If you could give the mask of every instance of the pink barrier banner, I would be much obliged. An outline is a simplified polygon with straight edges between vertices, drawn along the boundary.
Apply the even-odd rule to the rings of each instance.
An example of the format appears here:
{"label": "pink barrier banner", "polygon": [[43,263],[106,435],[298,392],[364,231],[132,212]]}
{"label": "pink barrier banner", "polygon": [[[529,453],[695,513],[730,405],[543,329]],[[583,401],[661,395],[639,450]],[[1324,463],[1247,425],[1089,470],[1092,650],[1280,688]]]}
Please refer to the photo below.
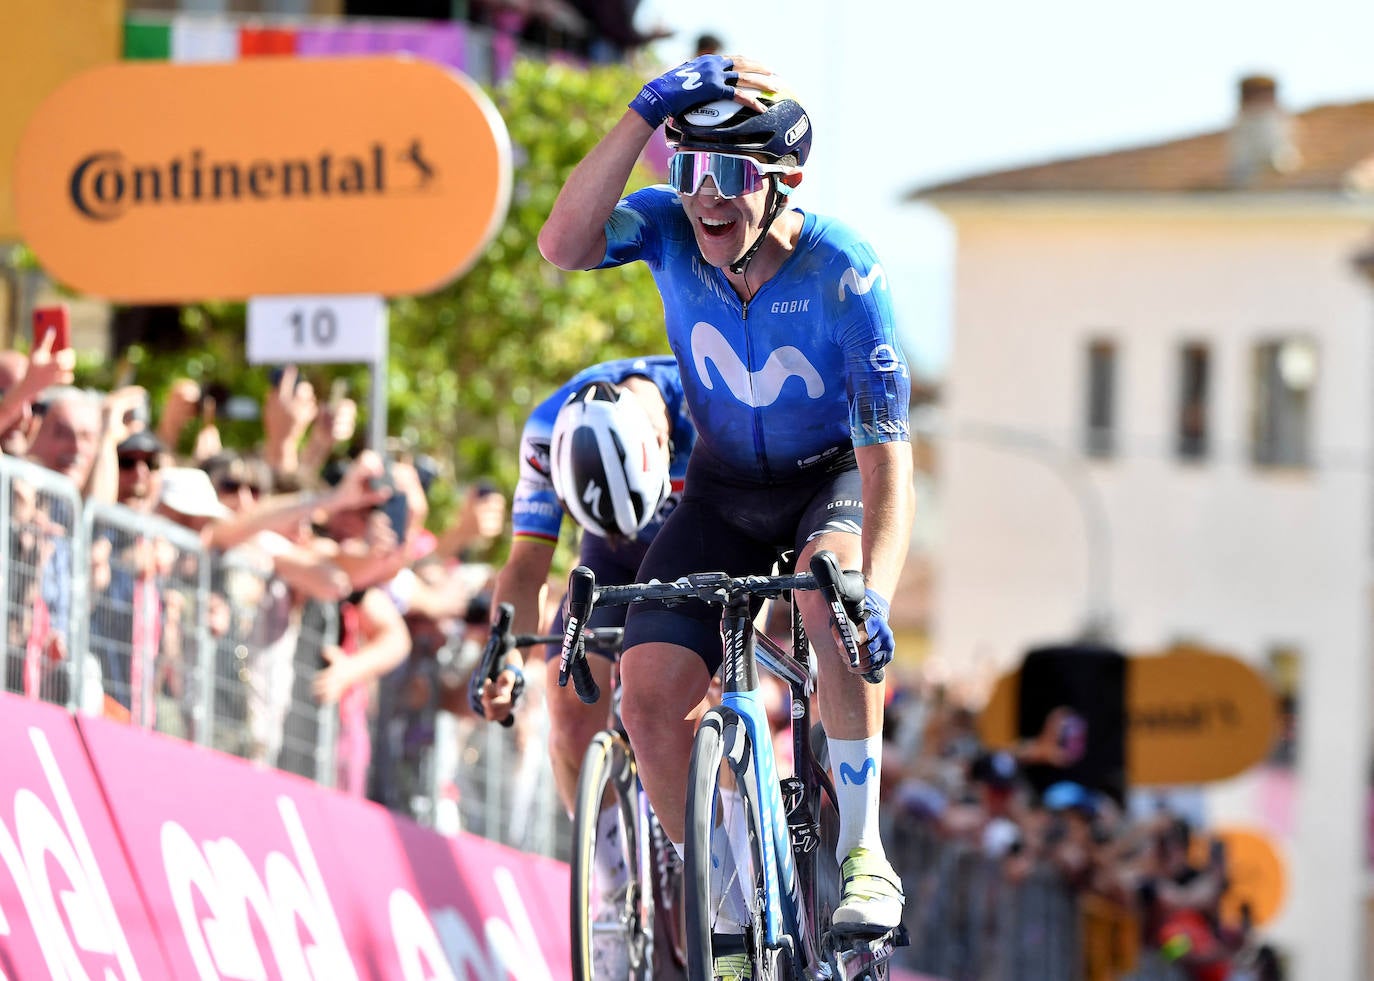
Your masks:
{"label": "pink barrier banner", "polygon": [[446,838],[391,815],[379,807],[340,796],[329,806],[328,821],[339,855],[339,868],[350,885],[348,919],[359,924],[389,924],[389,938],[402,960],[434,969],[443,958],[453,973],[409,973],[384,975],[411,978],[449,977],[477,980],[506,978],[531,981],[570,977],[570,946],[568,917],[569,873],[565,864],[524,854],[470,835]]}
{"label": "pink barrier banner", "polygon": [[0,734],[4,747],[0,778],[0,976],[11,981],[50,978],[96,978],[112,981],[182,977],[169,971],[102,795],[70,715],[62,708],[0,693]]}
{"label": "pink barrier banner", "polygon": [[291,775],[257,769],[231,757],[99,719],[81,719],[80,726],[153,920],[160,926],[171,977],[410,981],[548,981],[568,977],[567,869],[470,836],[448,840],[367,802],[355,801]]}

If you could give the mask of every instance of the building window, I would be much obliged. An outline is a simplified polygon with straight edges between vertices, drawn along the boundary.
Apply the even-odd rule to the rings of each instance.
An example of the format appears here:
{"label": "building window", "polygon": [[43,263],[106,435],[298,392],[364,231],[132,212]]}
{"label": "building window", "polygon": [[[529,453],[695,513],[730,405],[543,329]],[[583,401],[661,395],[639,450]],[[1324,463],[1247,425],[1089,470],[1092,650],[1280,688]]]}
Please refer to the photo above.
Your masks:
{"label": "building window", "polygon": [[1098,339],[1090,342],[1087,348],[1087,373],[1085,443],[1085,452],[1089,457],[1105,458],[1114,455],[1116,448],[1116,374],[1117,352],[1116,344],[1111,341]]}
{"label": "building window", "polygon": [[1205,459],[1209,451],[1208,409],[1211,367],[1210,350],[1207,345],[1200,343],[1186,343],[1179,350],[1179,363],[1178,410],[1176,426],[1176,452],[1179,457],[1186,460]]}
{"label": "building window", "polygon": [[1306,467],[1311,464],[1311,420],[1313,395],[1318,373],[1318,352],[1315,344],[1309,339],[1295,337],[1256,345],[1253,358],[1252,459],[1257,466]]}

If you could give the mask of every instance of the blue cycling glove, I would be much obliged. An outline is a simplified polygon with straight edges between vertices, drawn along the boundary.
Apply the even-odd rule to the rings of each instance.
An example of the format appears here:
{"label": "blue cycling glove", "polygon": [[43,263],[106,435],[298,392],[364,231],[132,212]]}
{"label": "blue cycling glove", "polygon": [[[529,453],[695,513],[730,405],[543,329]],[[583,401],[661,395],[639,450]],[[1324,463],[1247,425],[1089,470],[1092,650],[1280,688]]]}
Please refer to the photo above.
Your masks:
{"label": "blue cycling glove", "polygon": [[865,592],[863,611],[863,623],[868,636],[866,673],[882,668],[891,662],[895,651],[895,642],[893,633],[887,621],[890,614],[890,603],[873,589],[868,588]]}
{"label": "blue cycling glove", "polygon": [[733,98],[738,72],[733,71],[733,61],[718,55],[703,55],[672,69],[647,83],[628,105],[652,127],[656,128],[671,116],[676,116],[696,106],[717,100]]}

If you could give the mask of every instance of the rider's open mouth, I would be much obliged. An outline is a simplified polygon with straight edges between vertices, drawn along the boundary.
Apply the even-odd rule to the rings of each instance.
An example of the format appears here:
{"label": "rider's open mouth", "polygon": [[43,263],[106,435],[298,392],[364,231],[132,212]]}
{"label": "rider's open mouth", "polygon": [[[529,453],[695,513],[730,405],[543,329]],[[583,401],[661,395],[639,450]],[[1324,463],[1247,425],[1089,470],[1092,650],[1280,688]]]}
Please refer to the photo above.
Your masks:
{"label": "rider's open mouth", "polygon": [[710,237],[722,237],[728,234],[737,223],[733,220],[714,218],[701,218],[700,223],[706,235]]}

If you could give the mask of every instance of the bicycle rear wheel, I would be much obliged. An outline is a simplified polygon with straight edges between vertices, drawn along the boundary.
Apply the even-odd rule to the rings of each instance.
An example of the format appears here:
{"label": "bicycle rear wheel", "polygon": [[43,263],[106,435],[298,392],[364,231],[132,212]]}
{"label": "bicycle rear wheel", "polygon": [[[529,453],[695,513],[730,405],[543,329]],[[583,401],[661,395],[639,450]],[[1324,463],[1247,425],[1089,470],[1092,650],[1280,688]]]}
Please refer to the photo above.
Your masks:
{"label": "bicycle rear wheel", "polygon": [[[570,906],[573,976],[577,981],[647,981],[653,977],[654,937],[654,890],[647,816],[642,813],[634,759],[628,742],[619,732],[603,731],[594,737],[583,760],[574,815]],[[603,897],[604,885],[597,880],[598,869],[618,869],[616,887]],[[615,815],[613,835],[598,834],[605,808]],[[610,848],[618,854],[604,854]]]}
{"label": "bicycle rear wheel", "polygon": [[[739,952],[749,957],[754,981],[774,981],[791,975],[779,951],[764,948],[764,865],[760,810],[755,799],[753,757],[747,733],[734,711],[720,706],[708,712],[699,724],[692,751],[686,813],[685,878],[689,981],[713,981],[716,956]],[[733,868],[718,872],[713,868],[711,843],[718,814],[736,843],[747,834],[747,855],[733,849]],[[730,905],[722,899],[724,891],[737,888],[743,893],[743,909],[734,910],[742,925],[726,917]],[[722,788],[723,761],[735,775]]]}

